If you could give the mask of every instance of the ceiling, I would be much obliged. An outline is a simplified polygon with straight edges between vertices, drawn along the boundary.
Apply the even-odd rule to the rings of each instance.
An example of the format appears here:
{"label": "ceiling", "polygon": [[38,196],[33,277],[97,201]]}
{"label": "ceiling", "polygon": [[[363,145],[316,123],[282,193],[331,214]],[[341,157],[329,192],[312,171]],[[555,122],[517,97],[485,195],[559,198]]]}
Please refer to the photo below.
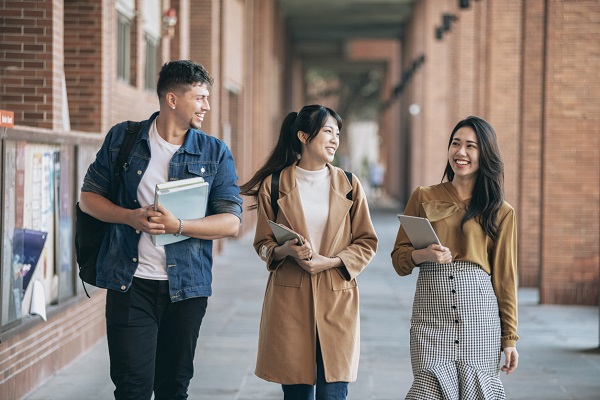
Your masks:
{"label": "ceiling", "polygon": [[412,15],[415,0],[279,0],[281,10],[286,19],[289,30],[297,52],[307,64],[314,64],[327,63],[327,59],[336,59],[338,63],[344,52],[346,40],[365,38],[370,39],[393,38],[401,39],[406,24]]}

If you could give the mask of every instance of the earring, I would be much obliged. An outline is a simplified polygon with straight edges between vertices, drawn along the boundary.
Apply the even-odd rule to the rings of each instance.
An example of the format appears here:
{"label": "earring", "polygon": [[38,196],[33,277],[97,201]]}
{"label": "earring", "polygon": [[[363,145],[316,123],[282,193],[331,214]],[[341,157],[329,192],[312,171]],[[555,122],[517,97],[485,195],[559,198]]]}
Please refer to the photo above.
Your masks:
{"label": "earring", "polygon": [[174,106],[172,108],[174,111],[176,107]]}

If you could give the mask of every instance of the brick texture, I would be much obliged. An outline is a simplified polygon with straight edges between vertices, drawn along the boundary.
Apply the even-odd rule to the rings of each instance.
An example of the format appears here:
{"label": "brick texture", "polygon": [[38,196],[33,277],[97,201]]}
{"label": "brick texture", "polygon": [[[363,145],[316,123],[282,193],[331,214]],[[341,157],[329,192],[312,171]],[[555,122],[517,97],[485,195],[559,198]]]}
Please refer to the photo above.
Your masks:
{"label": "brick texture", "polygon": [[65,10],[64,27],[64,45],[65,71],[71,128],[80,131],[97,132],[101,131],[102,104],[101,100],[102,94],[102,46],[104,42],[102,34],[102,3],[94,0],[77,1],[73,0],[65,0],[64,5]]}
{"label": "brick texture", "polygon": [[520,285],[527,287],[538,287],[540,283],[541,241],[542,183],[541,168],[543,122],[542,118],[544,89],[544,76],[545,58],[544,53],[545,37],[545,15],[546,9],[545,2],[524,2],[523,38],[522,101],[520,150],[521,154],[519,163],[520,169],[519,186],[520,194],[518,219],[519,229],[518,241],[520,250],[518,258]]}
{"label": "brick texture", "polygon": [[600,61],[600,4],[594,0],[568,1],[549,0],[547,4],[545,92],[544,99],[542,173],[543,188],[542,225],[541,301],[547,303],[572,304],[598,304],[599,255],[600,235],[600,198],[599,193],[600,171],[600,159],[597,154],[600,147],[600,77],[597,72]]}
{"label": "brick texture", "polygon": [[[416,59],[423,56],[424,64],[409,77],[401,92],[380,117],[387,168],[386,188],[404,201],[416,186],[439,183],[446,161],[448,137],[456,121],[472,113],[488,119],[496,128],[505,162],[507,199],[516,208],[519,221],[519,265],[521,286],[539,286],[542,303],[598,304],[600,225],[600,115],[600,5],[597,0],[471,1],[469,9],[459,9],[456,0],[417,0],[402,40],[389,46],[384,101]],[[73,137],[64,124],[68,113],[71,129],[104,135],[113,124],[126,119],[145,119],[159,107],[155,92],[144,89],[144,47],[140,16],[133,19],[131,76],[129,83],[116,79],[116,13],[114,0],[0,0],[0,108],[15,111],[15,124],[44,129],[43,134]],[[212,109],[202,129],[223,139],[223,127],[230,127],[229,139],[241,181],[248,179],[275,145],[283,115],[304,105],[303,59],[294,53],[293,41],[285,34],[285,22],[275,0],[243,0],[244,26],[223,27],[223,2],[216,0],[163,0],[163,8],[176,7],[179,21],[173,39],[161,38],[159,64],[175,59],[191,59],[203,63],[216,80],[210,96]],[[0,350],[0,398],[20,398],[104,335],[103,297],[96,297],[53,312],[48,322],[3,334]],[[222,36],[225,29],[243,30],[243,78],[240,88],[223,88]],[[38,340],[52,338],[43,359],[36,358],[23,344]],[[443,12],[458,17],[439,41],[433,31],[441,25]],[[374,48],[358,50],[357,58],[375,58]],[[244,213],[244,229],[250,229],[255,213]],[[63,107],[63,71],[69,108]],[[408,114],[410,104],[420,105],[419,114]],[[73,165],[79,177],[88,165]],[[145,0],[135,0],[136,8],[142,7]],[[238,38],[241,31],[229,32]],[[219,241],[214,251],[225,245]]]}
{"label": "brick texture", "polygon": [[0,75],[0,104],[7,109],[15,112],[15,124],[52,129],[62,126],[62,88],[63,70],[62,25],[63,11],[61,2],[41,1],[0,1],[1,16],[0,21]]}
{"label": "brick texture", "polygon": [[[506,198],[517,210],[519,230],[519,272],[521,286],[539,286],[541,302],[567,304],[598,304],[600,225],[600,161],[597,155],[600,143],[598,110],[600,106],[598,63],[600,55],[600,3],[591,0],[571,1],[554,0],[531,2],[522,0],[492,1],[471,1],[469,9],[459,9],[455,1],[428,1],[416,2],[413,16],[404,38],[402,57],[403,67],[417,52],[424,52],[426,59],[425,67],[413,79],[398,101],[401,106],[400,140],[405,146],[399,157],[409,159],[408,176],[400,169],[392,176],[406,188],[399,193],[409,193],[418,185],[427,185],[439,182],[445,161],[448,136],[455,122],[471,113],[488,120],[495,128],[505,165],[505,182]],[[434,30],[440,25],[443,12],[457,17],[441,40],[435,39]],[[404,108],[413,103],[422,105],[418,119],[405,113]]]}

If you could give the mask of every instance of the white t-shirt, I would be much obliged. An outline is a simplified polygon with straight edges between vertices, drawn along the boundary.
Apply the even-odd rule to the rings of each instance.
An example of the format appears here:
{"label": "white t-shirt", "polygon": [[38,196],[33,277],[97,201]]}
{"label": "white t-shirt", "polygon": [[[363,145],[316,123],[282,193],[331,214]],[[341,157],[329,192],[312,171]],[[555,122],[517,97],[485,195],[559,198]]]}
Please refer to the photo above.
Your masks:
{"label": "white t-shirt", "polygon": [[329,167],[316,171],[305,170],[296,166],[296,178],[303,210],[305,219],[310,237],[308,239],[311,243],[313,247],[313,251],[320,254],[321,244],[329,213],[329,204],[331,181]]}
{"label": "white t-shirt", "polygon": [[[137,197],[139,204],[143,207],[153,204],[156,184],[166,182],[168,178],[169,164],[173,156],[180,146],[169,143],[162,138],[158,133],[155,119],[152,124],[149,131],[149,138],[151,150],[151,157],[147,168],[137,189]],[[150,235],[146,233],[141,233],[141,237],[138,245],[138,266],[134,276],[139,278],[157,280],[168,280],[166,266],[166,254],[163,246],[154,246]]]}

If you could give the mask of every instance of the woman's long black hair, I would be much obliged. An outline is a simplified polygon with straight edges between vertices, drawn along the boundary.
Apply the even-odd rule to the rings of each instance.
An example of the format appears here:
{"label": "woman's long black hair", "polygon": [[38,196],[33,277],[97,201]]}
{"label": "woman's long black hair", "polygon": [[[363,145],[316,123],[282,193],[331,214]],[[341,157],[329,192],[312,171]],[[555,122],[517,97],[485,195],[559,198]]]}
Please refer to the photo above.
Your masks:
{"label": "woman's long black hair", "polygon": [[[492,240],[496,241],[498,230],[498,222],[497,217],[504,200],[504,165],[500,154],[494,129],[487,121],[475,116],[469,116],[459,122],[454,128],[450,137],[448,147],[449,149],[456,132],[463,127],[472,127],[477,137],[479,152],[479,169],[471,200],[466,213],[461,222],[461,229],[468,220],[476,218],[485,232]],[[451,182],[454,178],[454,173],[448,160],[442,181],[445,177]]]}
{"label": "woman's long black hair", "polygon": [[[264,164],[254,175],[249,181],[240,186],[242,195],[254,197],[256,201],[258,194],[258,190],[264,179],[276,171],[279,171],[292,164],[296,161],[301,154],[302,146],[297,134],[300,130],[309,135],[307,141],[312,141],[324,125],[330,116],[336,119],[340,132],[342,128],[342,119],[336,112],[329,108],[319,105],[306,105],[298,112],[291,112],[284,119],[280,131],[278,142]],[[253,209],[258,206],[254,204],[247,209]]]}

